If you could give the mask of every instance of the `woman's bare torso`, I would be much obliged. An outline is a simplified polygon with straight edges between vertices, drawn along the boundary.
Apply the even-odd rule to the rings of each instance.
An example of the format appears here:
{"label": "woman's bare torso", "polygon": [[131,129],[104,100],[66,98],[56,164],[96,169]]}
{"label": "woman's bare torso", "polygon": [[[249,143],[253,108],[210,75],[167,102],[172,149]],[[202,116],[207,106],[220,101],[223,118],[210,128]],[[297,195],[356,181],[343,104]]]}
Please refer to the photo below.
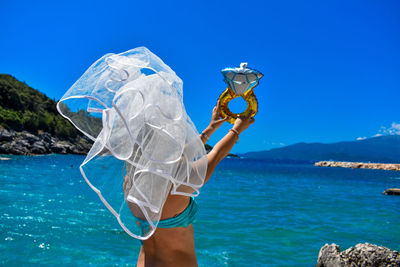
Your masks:
{"label": "woman's bare torso", "polygon": [[[191,223],[187,228],[183,227],[169,228],[158,228],[155,232],[149,239],[144,241],[140,252],[137,267],[151,266],[161,266],[165,267],[170,266],[197,266],[197,261],[195,251],[193,226]],[[164,205],[161,220],[173,217],[183,212],[190,202],[190,198],[185,196],[173,195],[169,195]]]}

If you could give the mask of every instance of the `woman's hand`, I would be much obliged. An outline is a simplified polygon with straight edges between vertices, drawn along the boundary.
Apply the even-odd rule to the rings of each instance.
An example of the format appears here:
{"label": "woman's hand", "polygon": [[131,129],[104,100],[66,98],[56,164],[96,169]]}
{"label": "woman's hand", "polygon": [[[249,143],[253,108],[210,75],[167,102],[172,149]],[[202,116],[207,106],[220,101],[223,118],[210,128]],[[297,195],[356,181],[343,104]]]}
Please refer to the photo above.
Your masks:
{"label": "woman's hand", "polygon": [[239,134],[243,132],[245,130],[252,124],[256,121],[255,120],[253,117],[250,116],[253,114],[251,114],[247,117],[245,117],[237,118],[234,124],[233,129],[234,129],[239,132]]}
{"label": "woman's hand", "polygon": [[226,121],[230,119],[230,117],[222,118],[221,119],[220,108],[220,101],[218,101],[216,106],[213,109],[210,123],[208,127],[203,131],[201,135],[201,139],[203,143],[206,143],[211,135]]}
{"label": "woman's hand", "polygon": [[220,111],[220,101],[218,100],[217,104],[213,109],[211,119],[209,126],[211,128],[215,131],[217,129],[226,121],[227,121],[231,118],[229,116],[224,118],[221,116]]}

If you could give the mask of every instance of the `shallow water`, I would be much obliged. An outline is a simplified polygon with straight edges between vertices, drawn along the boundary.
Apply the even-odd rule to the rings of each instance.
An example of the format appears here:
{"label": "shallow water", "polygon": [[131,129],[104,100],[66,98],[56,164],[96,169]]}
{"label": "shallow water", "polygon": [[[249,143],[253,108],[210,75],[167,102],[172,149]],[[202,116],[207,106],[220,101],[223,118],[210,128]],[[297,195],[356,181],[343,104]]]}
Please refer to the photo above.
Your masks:
{"label": "shallow water", "polygon": [[[325,243],[337,243],[344,249],[361,242],[369,242],[400,251],[400,197],[380,194],[387,188],[400,186],[400,172],[370,170],[315,167],[311,165],[289,164],[274,164],[261,161],[226,159],[218,167],[210,181],[203,189],[197,200],[199,204],[199,212],[194,225],[197,257],[200,266],[315,266],[319,250]],[[89,264],[103,266],[135,266],[140,243],[126,234],[82,178],[78,167],[85,157],[70,155],[30,156],[14,156],[8,161],[0,161],[0,252],[0,262],[2,266],[35,265],[39,263],[45,265],[79,266]]]}

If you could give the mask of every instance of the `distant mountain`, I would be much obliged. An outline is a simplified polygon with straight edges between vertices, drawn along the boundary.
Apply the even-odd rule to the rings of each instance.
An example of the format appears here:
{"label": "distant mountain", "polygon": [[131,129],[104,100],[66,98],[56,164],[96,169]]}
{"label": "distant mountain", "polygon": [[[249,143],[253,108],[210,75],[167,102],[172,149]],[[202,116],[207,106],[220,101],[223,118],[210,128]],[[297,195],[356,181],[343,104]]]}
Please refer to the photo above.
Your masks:
{"label": "distant mountain", "polygon": [[342,161],[372,162],[383,163],[400,163],[400,135],[389,135],[370,138],[362,140],[340,142],[327,144],[319,143],[300,143],[280,148],[271,149],[267,151],[250,152],[240,155],[249,158],[267,160],[280,160],[303,161],[321,161],[325,160]]}

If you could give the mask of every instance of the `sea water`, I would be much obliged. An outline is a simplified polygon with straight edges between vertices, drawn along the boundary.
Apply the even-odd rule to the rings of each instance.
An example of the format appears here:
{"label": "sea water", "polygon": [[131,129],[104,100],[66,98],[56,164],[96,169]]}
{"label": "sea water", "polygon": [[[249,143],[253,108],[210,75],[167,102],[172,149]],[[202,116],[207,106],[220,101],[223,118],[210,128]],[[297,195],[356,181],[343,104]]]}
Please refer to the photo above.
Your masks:
{"label": "sea water", "polygon": [[[320,248],[327,243],[336,243],[343,249],[365,242],[381,245],[400,251],[400,197],[381,195],[386,188],[400,187],[400,172],[373,170],[316,167],[311,164],[281,164],[245,159],[225,159],[219,165],[197,199],[199,210],[194,227],[197,258],[200,266],[315,266]],[[8,156],[10,160],[0,162],[0,262],[1,266],[25,266],[48,265],[75,266],[135,266],[141,243],[127,235],[120,227],[115,219],[85,182],[80,174],[78,167],[85,157],[73,155],[48,155],[44,156]]]}

